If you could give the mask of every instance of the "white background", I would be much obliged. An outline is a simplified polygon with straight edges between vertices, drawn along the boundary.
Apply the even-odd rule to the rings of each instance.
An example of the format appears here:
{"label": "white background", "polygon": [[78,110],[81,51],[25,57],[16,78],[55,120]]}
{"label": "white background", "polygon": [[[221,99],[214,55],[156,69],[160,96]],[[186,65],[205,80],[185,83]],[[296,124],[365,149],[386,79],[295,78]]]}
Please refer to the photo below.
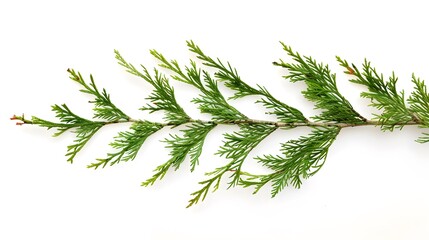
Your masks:
{"label": "white background", "polygon": [[[87,78],[91,72],[99,86],[107,88],[114,102],[135,118],[147,116],[138,111],[151,89],[145,82],[128,74],[115,63],[113,49],[119,49],[127,60],[153,68],[155,61],[147,51],[153,48],[184,63],[194,56],[187,51],[185,41],[192,39],[209,55],[230,61],[238,70],[243,79],[253,86],[260,84],[266,86],[274,95],[300,109],[308,116],[316,113],[308,102],[300,95],[303,85],[289,83],[281,77],[284,71],[271,65],[272,61],[285,56],[278,41],[283,41],[302,53],[329,64],[337,75],[339,89],[361,113],[370,118],[372,109],[367,107],[368,102],[358,96],[362,88],[349,82],[335,62],[335,54],[360,65],[365,57],[371,60],[380,72],[388,74],[394,69],[399,78],[398,87],[409,93],[412,89],[410,82],[412,71],[424,79],[429,79],[428,14],[424,1],[279,1],[219,1],[212,1],[38,1],[1,1],[0,7],[0,239],[315,239],[429,239],[429,147],[414,142],[422,130],[408,126],[401,131],[381,132],[378,128],[366,127],[343,130],[331,148],[326,164],[318,174],[305,182],[300,190],[287,188],[277,197],[271,200],[268,187],[255,196],[250,189],[235,188],[226,191],[226,178],[218,192],[209,195],[205,201],[189,209],[185,208],[190,193],[198,189],[197,182],[204,179],[203,173],[225,163],[225,159],[213,155],[222,140],[221,133],[237,129],[233,127],[219,127],[209,134],[198,170],[191,174],[186,164],[178,171],[169,173],[164,180],[149,188],[139,187],[140,183],[149,177],[154,167],[168,159],[168,153],[158,141],[172,131],[166,129],[149,138],[135,161],[96,171],[84,167],[98,157],[104,157],[109,150],[108,144],[118,131],[126,129],[126,125],[104,128],[77,157],[72,165],[66,162],[65,151],[72,138],[70,133],[55,139],[50,137],[52,132],[32,126],[18,127],[8,119],[14,114],[35,115],[53,120],[49,105],[67,103],[71,109],[85,116],[90,116],[90,98],[78,92],[79,86],[68,79],[66,68],[76,68]],[[254,169],[252,157],[258,154],[278,151],[279,143],[309,131],[299,129],[292,131],[278,131],[267,139],[249,156],[246,167]],[[189,101],[197,92],[187,86],[173,81],[179,101],[193,117],[201,116]],[[264,109],[252,104],[253,98],[231,102],[251,117],[262,118]]]}

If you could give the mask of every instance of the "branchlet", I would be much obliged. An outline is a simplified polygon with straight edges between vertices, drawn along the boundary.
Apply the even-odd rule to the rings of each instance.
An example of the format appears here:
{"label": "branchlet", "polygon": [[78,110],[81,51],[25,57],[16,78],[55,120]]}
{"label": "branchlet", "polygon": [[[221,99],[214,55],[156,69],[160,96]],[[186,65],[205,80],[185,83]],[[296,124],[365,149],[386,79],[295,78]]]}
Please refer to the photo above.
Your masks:
{"label": "branchlet", "polygon": [[[190,160],[190,171],[194,171],[198,166],[207,136],[217,125],[238,125],[238,130],[225,133],[223,142],[216,154],[228,160],[226,164],[206,173],[206,178],[200,182],[200,188],[191,194],[188,207],[204,200],[209,192],[217,190],[223,178],[229,178],[228,188],[239,186],[253,189],[256,194],[263,186],[270,186],[273,198],[287,186],[299,188],[305,179],[320,171],[326,160],[330,147],[344,127],[379,126],[382,131],[400,129],[407,125],[416,125],[422,128],[429,128],[429,96],[425,82],[412,74],[412,81],[415,87],[407,99],[403,90],[398,90],[396,85],[398,78],[393,72],[388,78],[377,71],[367,59],[360,68],[339,57],[337,59],[345,74],[351,78],[350,82],[362,85],[365,89],[360,96],[371,100],[370,106],[380,110],[371,119],[367,119],[355,110],[350,102],[340,93],[336,83],[337,76],[329,69],[328,65],[318,62],[311,57],[301,55],[285,44],[281,43],[288,59],[276,61],[274,65],[285,69],[284,78],[292,82],[304,82],[307,88],[301,93],[321,112],[317,116],[307,117],[295,107],[281,101],[273,95],[262,85],[251,86],[244,81],[232,64],[208,56],[192,41],[187,41],[187,47],[197,58],[182,66],[178,61],[169,59],[154,49],[149,52],[158,62],[158,67],[150,71],[143,65],[137,67],[126,61],[118,51],[114,51],[116,60],[128,72],[144,80],[152,86],[152,91],[140,109],[149,113],[162,112],[164,117],[162,122],[134,119],[116,106],[106,90],[99,88],[91,74],[88,81],[78,72],[72,69],[67,70],[71,79],[81,87],[80,91],[93,97],[93,115],[91,119],[83,118],[73,111],[65,104],[53,105],[52,110],[56,115],[56,121],[42,119],[34,116],[28,119],[21,115],[15,115],[11,118],[18,125],[34,125],[55,130],[54,137],[69,131],[75,134],[75,138],[66,151],[67,161],[72,162],[78,154],[99,130],[108,124],[130,123],[129,129],[118,133],[111,143],[112,152],[88,165],[88,168],[98,169],[134,160],[147,139],[153,134],[167,126],[172,127],[182,126],[179,134],[169,134],[162,141],[169,152],[169,158],[162,164],[155,168],[153,176],[142,182],[142,186],[151,186],[164,177],[170,169],[176,170],[182,166],[186,159]],[[270,172],[264,174],[252,174],[244,169],[244,164],[252,150],[256,147],[275,131],[286,131],[298,127],[306,127],[312,129],[308,135],[279,144],[280,154],[275,155],[268,153],[255,157],[255,161]],[[191,100],[201,112],[211,116],[210,120],[195,119],[189,116],[177,100],[171,80],[188,84],[199,91],[199,95]],[[256,104],[260,104],[267,109],[267,114],[276,116],[277,122],[250,118],[229,103],[232,100],[248,96],[258,96]],[[225,98],[218,85],[223,84],[234,92],[231,98]],[[424,143],[429,142],[429,133],[424,133],[416,142]]]}

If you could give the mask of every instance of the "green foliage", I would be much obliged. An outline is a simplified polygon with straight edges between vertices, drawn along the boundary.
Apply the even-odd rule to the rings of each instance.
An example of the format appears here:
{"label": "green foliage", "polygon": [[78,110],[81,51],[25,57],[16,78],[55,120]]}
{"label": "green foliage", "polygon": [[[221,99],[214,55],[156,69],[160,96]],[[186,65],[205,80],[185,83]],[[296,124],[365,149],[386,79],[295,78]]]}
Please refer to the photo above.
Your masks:
{"label": "green foliage", "polygon": [[258,95],[259,91],[243,82],[239,76],[236,70],[228,62],[225,66],[219,59],[215,60],[208,56],[204,54],[200,48],[192,41],[186,41],[190,51],[195,53],[198,59],[202,61],[204,65],[214,68],[219,71],[214,74],[219,80],[224,81],[226,86],[236,91],[236,92],[232,99],[235,99],[250,95]]}
{"label": "green foliage", "polygon": [[[324,164],[330,147],[343,128],[373,125],[380,126],[382,130],[392,130],[409,125],[417,125],[423,128],[429,128],[429,96],[425,83],[413,75],[412,80],[415,87],[407,101],[403,91],[398,92],[396,88],[397,78],[394,74],[386,81],[366,59],[361,70],[338,57],[339,64],[346,69],[345,73],[352,76],[351,82],[366,86],[368,90],[362,93],[362,97],[371,99],[371,105],[381,111],[373,120],[368,120],[355,111],[349,102],[339,91],[336,84],[336,75],[331,72],[327,65],[320,63],[308,56],[302,56],[283,43],[283,48],[292,60],[291,62],[281,60],[273,64],[287,69],[285,78],[293,82],[303,81],[307,87],[303,94],[321,113],[310,120],[303,115],[301,111],[279,100],[270,93],[268,89],[260,85],[253,87],[244,82],[231,64],[208,56],[193,41],[188,41],[187,45],[190,51],[195,54],[202,67],[197,66],[197,62],[190,60],[189,65],[183,67],[175,60],[169,60],[156,50],[150,50],[151,55],[159,61],[159,67],[167,72],[173,80],[193,86],[199,91],[199,95],[191,101],[198,106],[201,113],[211,115],[211,120],[203,120],[189,116],[176,99],[174,89],[170,83],[168,77],[155,67],[152,74],[142,65],[137,69],[133,64],[129,63],[115,49],[115,56],[119,63],[128,72],[145,80],[153,88],[141,110],[151,113],[160,111],[165,114],[162,122],[132,119],[112,103],[110,96],[105,89],[99,90],[91,74],[89,83],[85,82],[80,73],[70,69],[70,78],[82,87],[80,91],[94,97],[93,120],[84,118],[71,111],[65,104],[52,106],[58,122],[49,121],[36,117],[13,116],[11,120],[18,120],[17,125],[32,124],[56,130],[54,137],[70,130],[75,136],[75,140],[67,149],[67,161],[72,162],[76,155],[103,126],[120,123],[131,124],[129,130],[120,132],[110,144],[112,152],[87,166],[94,169],[134,160],[145,141],[149,140],[151,135],[166,127],[172,128],[181,126],[180,134],[171,134],[162,140],[169,152],[169,159],[156,168],[152,177],[143,182],[142,186],[150,186],[165,176],[170,169],[178,170],[188,158],[190,162],[190,170],[194,171],[199,163],[206,137],[217,125],[235,125],[240,128],[236,131],[224,133],[224,140],[216,154],[228,160],[226,164],[206,173],[207,179],[200,181],[200,188],[191,194],[188,207],[204,200],[209,191],[217,191],[224,176],[229,177],[228,188],[239,186],[254,188],[256,194],[263,186],[271,185],[271,195],[275,196],[287,186],[299,188],[303,180],[317,173]],[[274,155],[269,153],[255,158],[256,162],[269,171],[267,174],[253,174],[242,169],[251,151],[276,130],[285,131],[295,127],[309,127],[312,133],[280,144],[280,154]],[[243,114],[240,110],[232,106],[229,101],[251,95],[258,96],[256,103],[261,104],[268,110],[267,114],[275,115],[279,121],[272,121],[252,119]],[[235,93],[230,99],[225,98],[219,88],[219,84],[223,84]],[[416,141],[423,143],[429,142],[429,134],[426,133]],[[214,74],[210,74],[206,67],[214,70]]]}
{"label": "green foliage", "polygon": [[206,113],[212,115],[212,119],[215,121],[232,121],[246,119],[247,117],[228,103],[220,91],[216,81],[205,71],[203,71],[197,67],[195,62],[191,60],[190,65],[185,67],[185,72],[181,70],[180,66],[176,60],[169,61],[161,54],[155,50],[151,50],[151,54],[160,61],[159,66],[173,72],[172,78],[179,81],[189,84],[199,89],[201,93],[198,98],[193,99],[192,102],[197,103],[202,113]]}
{"label": "green foliage", "polygon": [[279,120],[286,123],[299,122],[306,122],[307,120],[300,111],[280,101],[270,94],[266,88],[258,85],[258,89],[251,87],[241,80],[236,69],[231,66],[229,62],[226,64],[227,68],[218,58],[216,61],[204,54],[202,50],[196,45],[192,41],[188,41],[187,44],[190,51],[196,53],[198,59],[202,60],[204,65],[211,67],[217,70],[215,77],[224,82],[226,86],[235,91],[235,95],[230,98],[235,99],[251,95],[257,95],[264,96],[256,103],[261,103],[269,109],[275,110],[267,113],[276,115]]}
{"label": "green foliage", "polygon": [[166,148],[171,149],[170,154],[171,158],[166,162],[162,164],[155,169],[155,174],[150,178],[142,183],[143,186],[147,186],[152,185],[158,180],[162,179],[170,168],[170,167],[174,167],[176,171],[183,162],[188,154],[190,157],[191,167],[191,171],[195,171],[194,170],[199,161],[199,156],[201,155],[205,138],[207,135],[216,125],[211,123],[195,123],[188,125],[186,129],[180,131],[184,132],[183,136],[174,135],[170,135],[170,137],[164,140],[167,144]]}
{"label": "green foliage", "polygon": [[219,184],[222,177],[226,172],[231,172],[230,178],[232,179],[229,183],[229,187],[235,187],[240,181],[242,172],[241,168],[244,161],[252,150],[263,140],[277,128],[271,125],[259,124],[250,125],[248,124],[240,125],[240,131],[229,134],[230,133],[225,134],[225,139],[224,144],[217,153],[219,155],[231,160],[228,164],[218,168],[212,172],[206,173],[210,178],[199,183],[204,186],[199,190],[191,194],[193,198],[189,200],[188,208],[197,203],[200,199],[204,200],[211,186],[213,186],[213,191],[215,191],[219,188]]}
{"label": "green foliage", "polygon": [[296,188],[300,188],[302,182],[301,178],[307,178],[318,172],[325,162],[329,148],[340,131],[340,128],[336,127],[315,127],[309,135],[295,140],[291,140],[281,145],[282,156],[278,155],[266,155],[256,158],[262,165],[267,167],[273,171],[272,173],[266,175],[250,176],[246,179],[241,180],[240,184],[245,187],[254,186],[255,188],[255,193],[267,183],[272,182],[272,197],[276,196],[285,186],[291,185]]}
{"label": "green foliage", "polygon": [[285,123],[304,123],[308,122],[305,116],[298,110],[280,101],[271,95],[267,89],[261,86],[260,92],[264,97],[256,101],[258,103],[262,103],[264,107],[270,110],[267,114],[275,115],[280,122]]}
{"label": "green foliage", "polygon": [[111,102],[109,95],[104,88],[101,93],[100,93],[91,74],[90,79],[90,83],[87,84],[80,73],[76,72],[72,69],[68,69],[71,79],[84,87],[80,91],[94,96],[95,100],[90,102],[94,104],[93,112],[94,110],[94,118],[102,119],[109,122],[101,122],[89,120],[81,117],[75,114],[64,104],[60,106],[56,105],[52,106],[52,110],[56,113],[56,117],[60,120],[60,123],[56,123],[42,119],[34,116],[28,123],[36,124],[49,129],[53,128],[58,130],[53,136],[58,136],[67,131],[70,130],[74,133],[76,137],[72,144],[68,146],[66,156],[68,157],[67,161],[72,163],[78,152],[81,151],[86,144],[99,129],[106,124],[129,120],[131,119]]}
{"label": "green foliage", "polygon": [[94,118],[102,119],[108,121],[118,121],[122,120],[127,121],[131,118],[125,114],[111,102],[109,95],[104,88],[100,94],[99,90],[97,88],[92,75],[90,75],[90,81],[89,85],[86,83],[79,72],[75,72],[72,68],[67,70],[70,74],[70,79],[82,85],[84,88],[79,91],[89,94],[95,97],[94,101],[91,101],[95,106],[93,110],[94,112]]}
{"label": "green foliage", "polygon": [[224,156],[228,159],[232,161],[228,164],[229,170],[233,170],[232,177],[232,181],[230,182],[230,186],[234,186],[238,183],[240,179],[241,167],[248,154],[263,140],[270,134],[275,131],[276,127],[271,125],[259,124],[241,124],[240,127],[240,131],[231,134],[226,132],[225,137],[224,145],[220,147],[219,151],[217,152],[220,156]]}
{"label": "green foliage", "polygon": [[[429,95],[425,83],[413,74],[412,81],[415,85],[414,90],[408,100],[410,105],[410,109],[414,115],[414,119],[419,119],[421,122],[421,127],[425,128],[429,128]],[[424,143],[429,142],[429,133],[423,133],[423,136],[418,139],[417,142]]]}
{"label": "green foliage", "polygon": [[151,101],[147,105],[141,108],[141,110],[147,110],[152,113],[158,111],[165,111],[165,118],[164,118],[167,122],[172,123],[179,125],[186,122],[190,119],[181,106],[177,102],[175,97],[174,90],[170,85],[167,78],[163,75],[159,73],[158,69],[154,69],[154,77],[152,77],[146,68],[142,65],[141,65],[143,73],[139,71],[131,64],[126,62],[120,54],[119,51],[115,50],[116,58],[119,64],[127,69],[128,72],[132,74],[142,78],[154,87],[153,92],[146,99]]}
{"label": "green foliage", "polygon": [[379,121],[382,129],[392,131],[395,127],[402,128],[407,123],[413,120],[413,113],[407,108],[403,91],[397,92],[396,83],[398,79],[393,72],[386,83],[383,74],[378,74],[374,67],[371,66],[370,62],[365,59],[362,72],[354,65],[350,66],[346,61],[337,57],[337,59],[343,67],[344,67],[348,70],[345,72],[355,77],[351,82],[363,85],[368,88],[368,92],[361,93],[362,97],[367,98],[371,100],[371,105],[379,110],[383,110],[381,114],[375,114],[375,120]]}
{"label": "green foliage", "polygon": [[56,117],[61,121],[57,123],[49,121],[36,117],[32,117],[31,123],[36,124],[42,127],[46,127],[48,129],[54,128],[58,131],[52,135],[56,137],[69,130],[70,130],[74,133],[76,137],[72,144],[67,147],[67,151],[66,156],[68,157],[67,161],[71,163],[73,162],[74,158],[80,150],[82,150],[85,145],[91,138],[103,125],[103,123],[99,122],[92,121],[78,116],[71,111],[65,104],[61,105],[62,106],[56,105],[52,106],[52,110],[56,113]]}
{"label": "green foliage", "polygon": [[302,92],[305,97],[311,101],[315,102],[316,109],[320,109],[323,111],[320,115],[313,117],[316,121],[338,122],[351,123],[359,123],[367,121],[360,114],[355,111],[351,105],[339,92],[336,85],[336,76],[330,72],[328,66],[317,62],[310,57],[306,56],[302,57],[299,53],[295,52],[288,46],[282,43],[284,49],[294,62],[290,63],[280,60],[280,63],[274,63],[274,64],[285,68],[289,71],[285,78],[293,82],[304,81],[308,89]]}
{"label": "green foliage", "polygon": [[132,124],[129,131],[121,132],[116,136],[114,141],[110,144],[113,148],[119,150],[114,153],[108,153],[106,158],[98,159],[96,160],[98,161],[87,166],[88,168],[92,168],[96,169],[100,166],[104,168],[108,163],[111,166],[118,163],[122,161],[126,161],[133,160],[136,156],[141,147],[145,141],[148,137],[162,128],[163,126],[162,124],[154,123],[147,121],[140,121]]}

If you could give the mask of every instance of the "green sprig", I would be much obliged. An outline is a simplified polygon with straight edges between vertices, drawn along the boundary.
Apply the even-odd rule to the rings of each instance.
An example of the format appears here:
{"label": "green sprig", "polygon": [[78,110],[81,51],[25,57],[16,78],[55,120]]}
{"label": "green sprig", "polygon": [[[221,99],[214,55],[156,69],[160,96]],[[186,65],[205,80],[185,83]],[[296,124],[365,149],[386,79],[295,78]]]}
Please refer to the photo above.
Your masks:
{"label": "green sprig", "polygon": [[351,105],[339,91],[336,85],[336,78],[335,74],[331,74],[330,70],[326,64],[318,63],[312,58],[307,56],[302,56],[298,53],[293,51],[292,48],[282,43],[284,49],[288,55],[292,58],[294,62],[290,63],[280,60],[280,63],[273,63],[276,65],[286,68],[289,72],[284,78],[288,79],[292,82],[296,82],[301,81],[305,82],[308,89],[302,92],[305,97],[309,100],[315,102],[316,109],[320,109],[323,111],[320,115],[313,117],[316,121],[338,122],[357,123],[365,122],[367,120],[356,112]]}
{"label": "green sprig", "polygon": [[121,161],[126,162],[134,159],[145,141],[148,137],[156,132],[161,129],[163,125],[146,121],[140,121],[132,124],[129,131],[120,132],[115,138],[115,139],[110,145],[112,148],[119,150],[113,153],[108,153],[106,158],[99,158],[96,162],[89,165],[86,167],[96,169],[100,167],[104,168],[108,164],[111,166],[120,163]]}
{"label": "green sprig", "polygon": [[368,92],[362,92],[361,95],[363,98],[367,98],[371,100],[371,106],[383,111],[381,114],[374,114],[376,122],[378,121],[382,129],[391,131],[395,128],[402,128],[405,124],[414,120],[413,114],[406,105],[404,91],[397,92],[396,84],[398,79],[393,72],[388,81],[385,81],[383,74],[379,74],[371,64],[370,62],[365,59],[362,72],[354,65],[350,66],[346,61],[337,57],[337,60],[341,63],[339,64],[347,69],[346,73],[354,76],[351,82],[363,85],[368,88]]}
{"label": "green sprig", "polygon": [[[337,56],[338,62],[352,78],[351,82],[365,86],[367,90],[360,95],[371,100],[371,105],[382,113],[374,114],[374,120],[368,120],[356,111],[349,102],[339,91],[336,84],[336,75],[332,73],[326,64],[319,63],[311,57],[301,55],[282,43],[283,48],[291,61],[281,60],[273,64],[287,70],[284,77],[292,82],[304,82],[307,87],[302,93],[321,113],[310,118],[305,117],[301,111],[279,100],[262,85],[250,86],[239,75],[237,70],[229,63],[208,56],[193,41],[188,41],[187,45],[190,51],[196,55],[197,61],[191,60],[187,66],[182,66],[175,60],[169,60],[156,50],[151,50],[150,54],[158,60],[160,69],[155,68],[151,74],[142,64],[138,70],[133,64],[129,63],[115,49],[115,57],[120,65],[128,72],[144,80],[152,86],[152,91],[141,109],[150,113],[161,111],[164,115],[163,122],[153,122],[131,118],[112,102],[110,96],[105,89],[99,90],[91,74],[89,83],[85,81],[80,73],[69,68],[70,78],[81,86],[80,91],[93,97],[93,119],[88,119],[75,114],[65,104],[51,106],[59,122],[47,120],[34,116],[29,119],[14,115],[10,120],[16,120],[18,125],[32,124],[55,130],[54,137],[69,131],[75,134],[74,142],[66,148],[67,161],[72,162],[76,156],[102,127],[111,124],[126,123],[131,124],[129,129],[118,134],[110,144],[112,152],[88,165],[88,168],[97,169],[123,162],[134,160],[145,142],[155,133],[166,127],[171,128],[181,126],[180,134],[171,134],[162,140],[170,152],[167,160],[156,168],[152,177],[143,182],[142,186],[150,186],[165,176],[170,169],[178,170],[188,158],[190,162],[190,171],[194,171],[200,160],[205,141],[211,131],[218,125],[235,125],[240,128],[236,131],[224,133],[224,140],[216,154],[226,158],[229,162],[206,173],[207,179],[201,181],[199,189],[192,193],[188,204],[188,208],[205,199],[209,191],[216,191],[224,177],[229,177],[228,188],[239,186],[254,188],[254,194],[264,186],[271,185],[271,196],[275,196],[287,186],[299,188],[305,179],[320,171],[326,160],[330,147],[343,128],[366,126],[380,126],[382,130],[392,130],[409,125],[414,125],[424,128],[429,128],[429,96],[425,82],[413,75],[414,90],[407,99],[403,90],[398,92],[396,85],[398,78],[393,74],[386,80],[366,59],[360,69]],[[251,152],[275,131],[285,131],[298,127],[306,127],[312,129],[310,134],[280,144],[280,154],[274,155],[269,153],[255,157],[255,161],[268,170],[267,174],[253,174],[245,170],[244,164]],[[189,116],[176,98],[174,89],[168,78],[193,86],[199,91],[199,95],[191,101],[198,106],[201,113],[211,115],[210,121]],[[229,103],[234,100],[252,95],[260,98],[255,102],[261,104],[268,109],[267,114],[275,115],[279,121],[251,119]],[[219,84],[223,84],[235,92],[228,100],[220,91]],[[429,142],[429,134],[425,133],[417,141],[421,143]],[[214,74],[209,74],[209,69],[214,70]],[[166,71],[166,76],[161,70]]]}
{"label": "green sprig", "polygon": [[67,70],[70,74],[70,79],[78,83],[84,87],[84,88],[79,91],[86,93],[95,97],[94,101],[90,101],[96,106],[93,108],[94,114],[94,118],[102,119],[108,121],[118,121],[122,120],[127,121],[131,119],[110,101],[110,96],[105,89],[102,89],[101,94],[97,88],[92,75],[90,75],[90,83],[88,84],[85,82],[81,74],[72,69]]}
{"label": "green sprig", "polygon": [[281,151],[283,155],[266,155],[255,158],[259,161],[258,162],[272,170],[273,172],[265,175],[249,176],[247,180],[241,179],[240,184],[245,187],[255,186],[255,193],[259,191],[264,185],[270,182],[272,183],[272,196],[274,197],[287,186],[291,185],[296,188],[300,188],[302,182],[302,178],[306,179],[319,171],[325,162],[329,148],[341,130],[337,127],[315,127],[311,133],[307,136],[301,137],[296,140],[291,140],[281,145]]}

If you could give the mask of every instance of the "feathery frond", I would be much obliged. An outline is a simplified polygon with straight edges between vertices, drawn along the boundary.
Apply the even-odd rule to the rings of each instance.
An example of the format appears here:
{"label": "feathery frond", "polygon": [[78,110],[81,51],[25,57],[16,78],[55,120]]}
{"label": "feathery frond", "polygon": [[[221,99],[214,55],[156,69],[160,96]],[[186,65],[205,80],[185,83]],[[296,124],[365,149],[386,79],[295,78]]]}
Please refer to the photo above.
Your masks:
{"label": "feathery frond", "polygon": [[80,91],[94,96],[95,97],[94,101],[91,101],[95,106],[93,110],[94,112],[94,118],[96,118],[108,121],[117,121],[121,120],[128,121],[130,118],[111,102],[110,96],[105,89],[102,89],[101,94],[96,85],[92,75],[90,75],[90,83],[88,84],[85,82],[81,74],[72,69],[67,70],[70,74],[70,79],[82,85],[84,87]]}
{"label": "feathery frond", "polygon": [[385,81],[383,74],[379,74],[371,64],[370,62],[365,59],[362,72],[354,65],[350,66],[347,62],[338,57],[336,57],[341,66],[345,67],[347,71],[344,72],[355,77],[351,80],[351,82],[363,85],[368,88],[368,92],[362,92],[361,96],[371,100],[371,106],[383,111],[381,114],[374,114],[376,120],[380,123],[382,130],[389,130],[391,131],[395,128],[402,128],[407,123],[413,121],[413,115],[406,105],[404,94],[404,91],[397,92],[396,83],[398,79],[393,72],[388,81]]}
{"label": "feathery frond", "polygon": [[300,188],[302,181],[318,172],[325,162],[329,148],[341,130],[337,127],[315,127],[311,133],[307,136],[303,136],[296,140],[291,140],[281,145],[281,151],[283,155],[266,155],[255,158],[263,165],[274,171],[272,173],[265,175],[253,176],[249,176],[247,180],[243,180],[239,183],[244,187],[255,186],[255,194],[263,186],[271,181],[272,185],[272,197],[276,196],[285,186],[291,185],[296,188]]}
{"label": "feathery frond", "polygon": [[64,104],[60,105],[56,105],[52,106],[52,110],[56,113],[56,117],[60,120],[60,123],[51,122],[37,117],[32,117],[31,123],[49,129],[53,128],[58,131],[52,136],[58,137],[65,132],[70,130],[75,134],[76,138],[71,145],[67,146],[67,151],[66,156],[68,157],[67,161],[72,163],[74,159],[78,152],[82,150],[85,145],[92,137],[104,124],[101,122],[97,122],[85,119],[75,114]]}
{"label": "feathery frond", "polygon": [[137,76],[142,78],[154,87],[154,89],[147,99],[151,101],[145,106],[140,109],[142,110],[147,110],[152,113],[158,111],[165,111],[165,120],[170,123],[174,123],[177,125],[187,122],[190,118],[186,113],[182,107],[177,103],[175,96],[173,87],[169,83],[167,78],[156,69],[154,69],[154,77],[152,77],[148,70],[142,65],[141,65],[143,73],[139,71],[131,64],[126,62],[124,58],[120,55],[119,51],[115,50],[116,58],[119,64],[125,68],[130,73]]}
{"label": "feathery frond", "polygon": [[158,180],[162,179],[170,168],[172,167],[176,170],[178,169],[188,155],[190,156],[191,168],[192,172],[199,163],[199,156],[201,155],[205,138],[210,131],[216,126],[215,124],[205,123],[194,123],[189,125],[186,129],[180,131],[184,132],[183,136],[173,135],[169,135],[171,136],[163,141],[167,143],[166,149],[167,148],[171,149],[170,154],[171,158],[166,162],[157,167],[155,170],[156,173],[149,179],[142,183],[143,186],[147,186],[152,185]]}
{"label": "feathery frond", "polygon": [[[192,193],[188,204],[188,208],[205,199],[209,191],[215,191],[220,187],[221,179],[229,177],[228,188],[239,186],[254,188],[255,193],[265,186],[270,184],[272,198],[288,186],[300,188],[304,180],[319,172],[326,160],[330,147],[343,128],[365,126],[380,126],[382,130],[392,130],[409,125],[414,125],[424,128],[429,128],[429,96],[425,82],[413,75],[414,90],[406,100],[404,91],[398,91],[396,85],[398,78],[393,74],[386,81],[366,59],[361,70],[337,56],[338,63],[346,69],[345,73],[352,76],[351,82],[363,85],[368,89],[360,95],[371,100],[371,105],[381,111],[373,120],[368,120],[357,112],[350,103],[339,91],[336,84],[336,76],[327,66],[308,56],[302,56],[283,43],[283,48],[292,61],[281,60],[273,64],[287,69],[286,78],[293,82],[303,81],[307,87],[302,93],[321,113],[311,118],[306,118],[298,109],[279,100],[269,92],[268,88],[258,84],[254,88],[246,83],[231,64],[208,56],[193,41],[188,41],[187,46],[201,63],[201,67],[193,60],[183,67],[175,60],[169,60],[156,50],[151,50],[150,54],[159,61],[159,68],[166,71],[165,75],[157,67],[151,73],[141,64],[138,70],[133,64],[129,63],[115,49],[115,57],[120,65],[128,72],[143,79],[153,87],[141,109],[150,113],[161,111],[165,115],[162,122],[133,119],[112,103],[110,96],[105,89],[99,90],[91,74],[89,82],[85,82],[80,73],[69,68],[70,78],[81,85],[81,92],[94,96],[93,120],[84,118],[71,111],[65,104],[51,106],[59,122],[46,120],[34,116],[30,119],[14,115],[10,120],[18,120],[17,125],[32,124],[55,130],[54,137],[69,131],[75,134],[74,142],[66,148],[67,161],[72,162],[76,156],[103,126],[120,123],[131,124],[129,130],[120,132],[110,144],[112,151],[87,167],[95,169],[134,160],[144,144],[151,136],[165,127],[174,127],[181,126],[180,134],[171,133],[161,141],[169,152],[169,158],[154,170],[153,176],[143,182],[141,186],[150,186],[165,176],[170,169],[178,170],[188,158],[190,162],[190,172],[194,171],[199,162],[207,136],[217,125],[235,125],[240,128],[236,131],[224,133],[224,140],[216,154],[227,159],[227,163],[206,173],[207,179],[200,182],[200,189]],[[270,172],[266,174],[253,174],[246,171],[245,163],[252,151],[274,131],[285,131],[296,127],[306,127],[311,129],[311,133],[293,140],[286,141],[280,145],[280,154],[276,155],[268,153],[253,159]],[[175,92],[168,78],[191,85],[199,91],[199,95],[191,101],[197,106],[201,113],[210,115],[210,121],[190,117],[176,99]],[[267,114],[275,115],[278,121],[271,121],[260,119],[252,119],[245,115],[237,108],[231,105],[229,101],[252,95],[260,98],[255,102],[261,104],[268,110]],[[230,99],[225,98],[218,84],[223,84],[235,92]],[[429,133],[424,133],[417,141],[423,143],[429,142]],[[210,74],[207,68],[214,70],[214,74]]]}
{"label": "feathery frond", "polygon": [[113,153],[108,153],[106,158],[99,158],[96,162],[89,165],[86,167],[96,169],[99,167],[105,168],[104,167],[109,164],[111,166],[118,163],[122,161],[126,162],[134,159],[143,144],[148,137],[156,132],[161,129],[163,125],[146,121],[142,121],[133,123],[129,131],[120,132],[115,138],[113,142],[110,144],[113,148],[119,150]]}
{"label": "feathery frond", "polygon": [[312,57],[302,56],[298,53],[293,51],[292,48],[282,43],[283,48],[295,63],[290,63],[280,60],[280,63],[273,63],[276,65],[286,68],[289,72],[283,77],[293,82],[304,81],[308,89],[302,92],[307,99],[315,103],[316,109],[321,109],[323,112],[319,115],[312,118],[317,121],[334,122],[361,123],[366,121],[366,119],[356,112],[348,101],[340,93],[336,85],[336,78],[335,74],[331,74],[330,70],[327,65],[321,63],[317,63]]}

